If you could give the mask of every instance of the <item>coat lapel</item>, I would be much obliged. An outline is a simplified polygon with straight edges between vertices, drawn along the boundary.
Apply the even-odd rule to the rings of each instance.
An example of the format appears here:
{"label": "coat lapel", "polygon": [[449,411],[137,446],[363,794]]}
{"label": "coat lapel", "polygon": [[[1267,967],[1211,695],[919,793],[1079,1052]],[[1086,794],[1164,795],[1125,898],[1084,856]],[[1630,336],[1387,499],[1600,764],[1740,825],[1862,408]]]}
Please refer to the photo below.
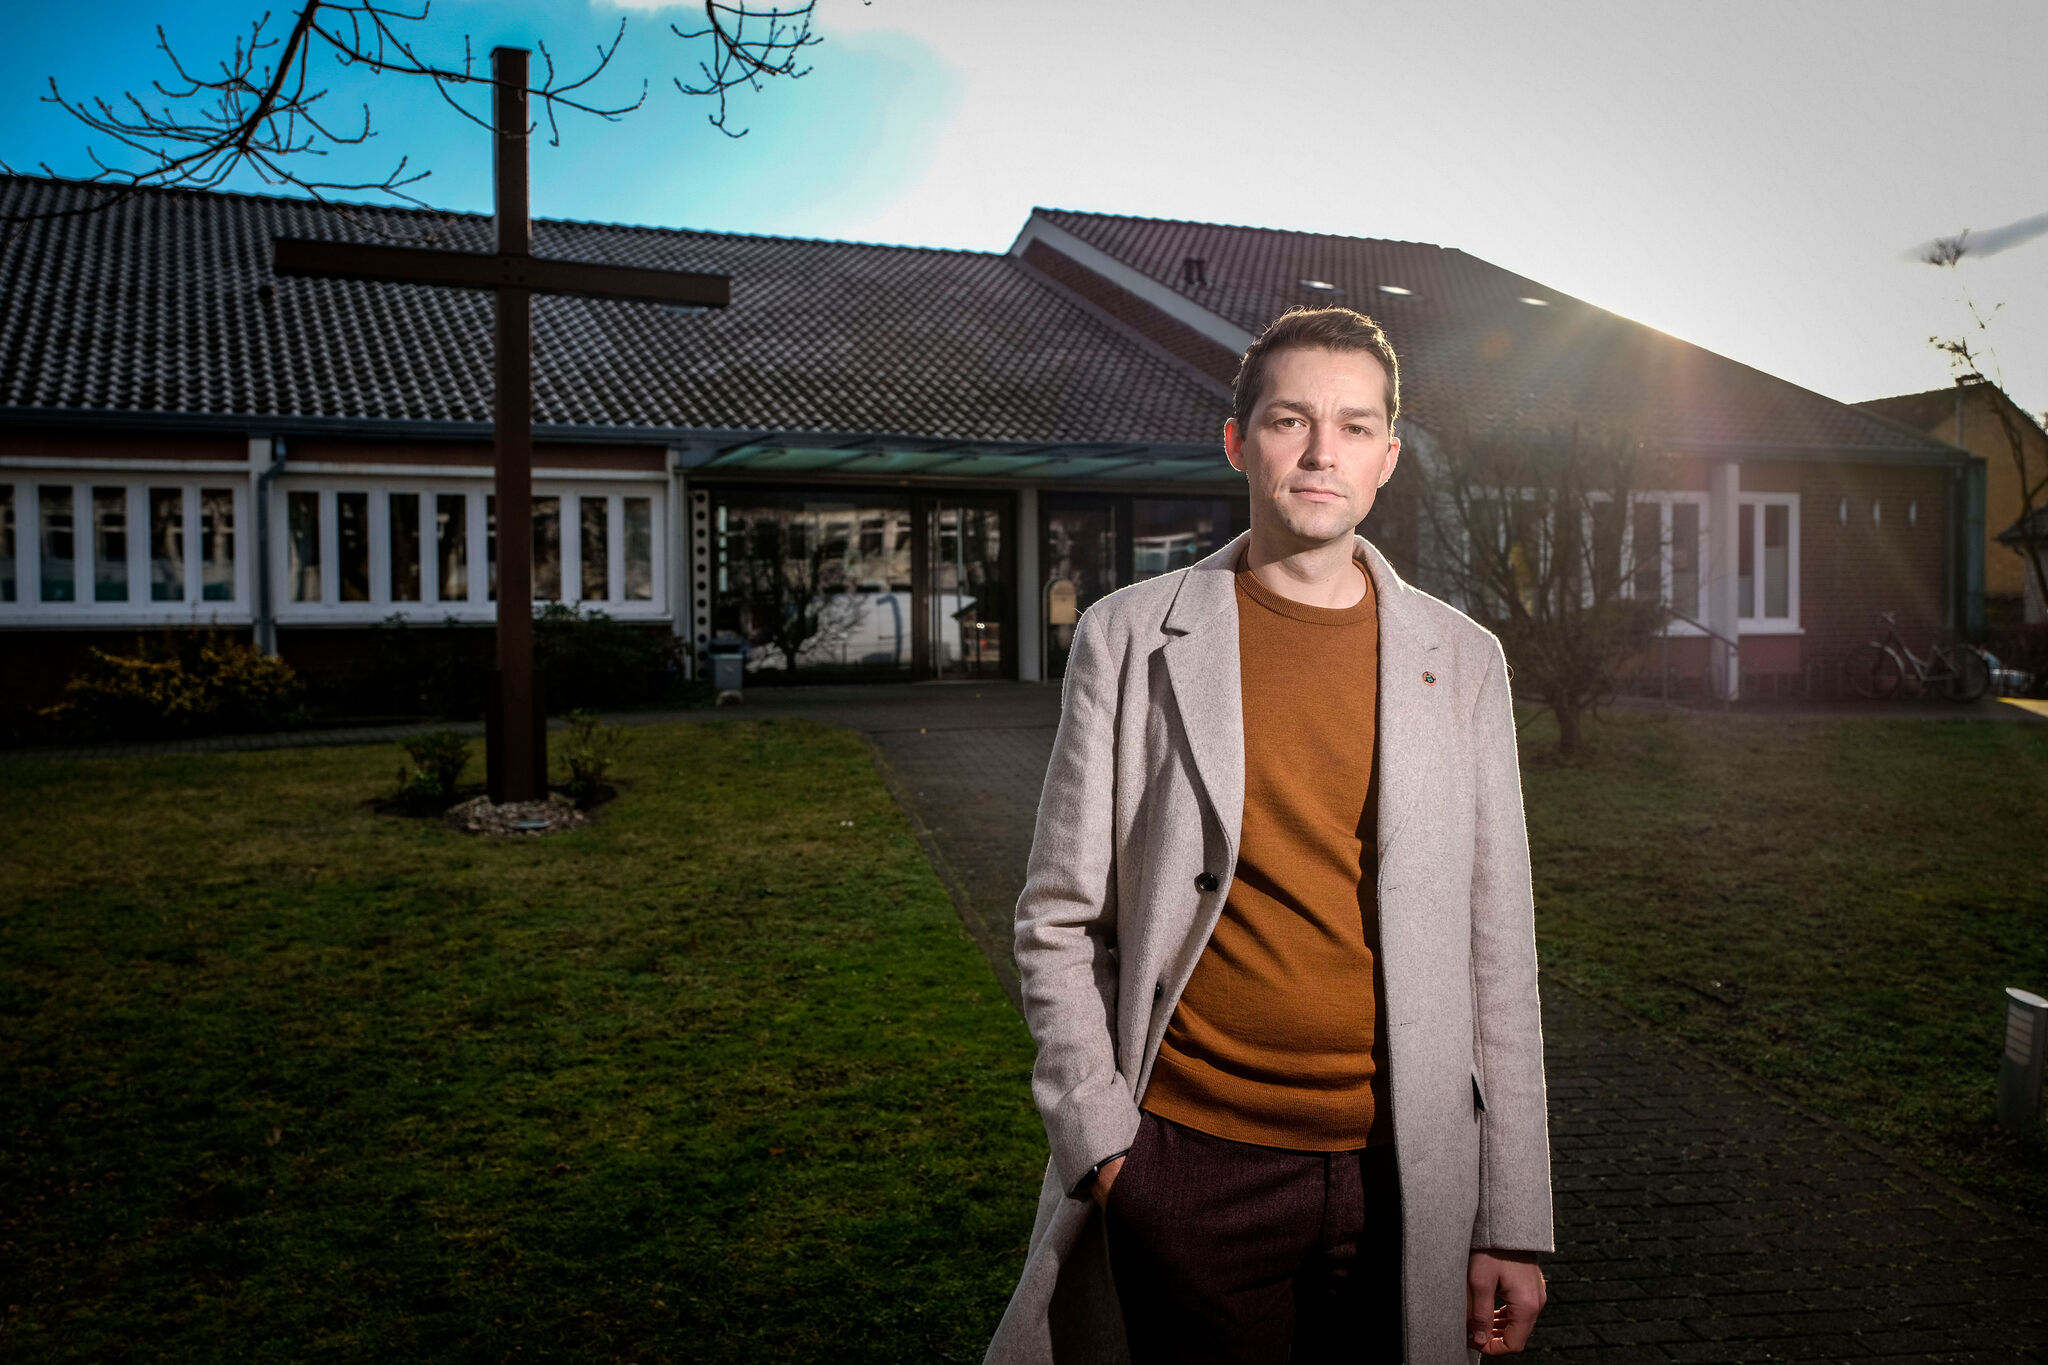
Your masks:
{"label": "coat lapel", "polygon": [[1237,560],[1247,536],[1242,535],[1189,568],[1162,625],[1168,634],[1178,636],[1163,647],[1167,673],[1194,764],[1234,861],[1240,834],[1245,784],[1239,640],[1234,577]]}
{"label": "coat lapel", "polygon": [[1374,580],[1379,616],[1379,684],[1376,759],[1379,770],[1378,850],[1382,865],[1406,826],[1428,779],[1439,740],[1439,711],[1452,690],[1433,681],[1443,667],[1438,655],[1441,639],[1416,590],[1404,583],[1376,548],[1360,538],[1357,553]]}

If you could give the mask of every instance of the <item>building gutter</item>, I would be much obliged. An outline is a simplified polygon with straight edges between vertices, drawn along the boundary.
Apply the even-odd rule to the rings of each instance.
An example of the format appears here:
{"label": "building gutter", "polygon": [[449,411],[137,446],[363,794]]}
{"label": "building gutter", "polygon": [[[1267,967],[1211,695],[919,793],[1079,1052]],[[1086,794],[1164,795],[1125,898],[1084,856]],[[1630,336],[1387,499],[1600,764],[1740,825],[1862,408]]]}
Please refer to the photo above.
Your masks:
{"label": "building gutter", "polygon": [[[536,442],[582,442],[679,449],[686,452],[679,462],[687,466],[706,457],[694,453],[710,447],[713,456],[726,449],[766,443],[795,447],[864,447],[1002,454],[1054,450],[1093,455],[1153,452],[1163,455],[1206,458],[1220,454],[1220,442],[1135,438],[1095,441],[981,439],[881,431],[806,431],[777,428],[721,428],[534,423]],[[0,406],[0,429],[171,431],[241,437],[255,421],[278,436],[358,437],[368,439],[490,442],[494,428],[488,421],[215,414]]]}

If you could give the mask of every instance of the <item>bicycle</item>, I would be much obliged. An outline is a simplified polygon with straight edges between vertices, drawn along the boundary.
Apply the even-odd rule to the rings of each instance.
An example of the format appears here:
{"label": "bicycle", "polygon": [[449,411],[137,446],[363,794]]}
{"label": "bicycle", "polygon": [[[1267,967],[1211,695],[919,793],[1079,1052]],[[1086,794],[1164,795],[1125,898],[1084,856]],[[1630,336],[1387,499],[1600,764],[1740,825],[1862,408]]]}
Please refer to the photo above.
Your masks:
{"label": "bicycle", "polygon": [[1962,704],[1974,702],[1990,688],[1991,668],[1981,652],[1968,645],[1931,645],[1926,657],[1915,654],[1898,634],[1895,612],[1887,611],[1878,615],[1885,628],[1884,637],[1859,648],[1845,663],[1848,685],[1861,697],[1876,700],[1891,697],[1909,677],[1917,694],[1925,694],[1931,687],[1942,686],[1949,700]]}

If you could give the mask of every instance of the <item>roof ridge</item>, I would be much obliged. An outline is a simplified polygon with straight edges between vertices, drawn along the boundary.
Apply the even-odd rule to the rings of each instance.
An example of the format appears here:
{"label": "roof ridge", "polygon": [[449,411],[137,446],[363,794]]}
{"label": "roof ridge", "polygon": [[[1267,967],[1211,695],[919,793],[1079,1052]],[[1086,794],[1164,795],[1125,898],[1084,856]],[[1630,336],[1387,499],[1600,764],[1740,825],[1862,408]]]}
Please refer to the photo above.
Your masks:
{"label": "roof ridge", "polygon": [[[382,204],[365,201],[344,201],[239,190],[222,190],[188,186],[110,186],[102,182],[15,173],[0,173],[0,187],[12,182],[46,190],[65,189],[106,192],[121,198],[148,196],[186,196],[205,201],[292,205],[342,215],[354,210],[436,221],[489,221],[489,212]],[[867,249],[997,259],[1008,253],[999,251],[786,234],[725,231],[709,228],[536,216],[533,223],[560,227],[591,228],[669,236],[704,237],[772,243],[857,247]]]}
{"label": "roof ridge", "polygon": [[1428,248],[1432,250],[1464,254],[1460,248],[1411,239],[1363,236],[1296,228],[1279,228],[1249,224],[1102,212],[1035,205],[1032,214],[1062,214],[1080,218],[1109,219],[1132,223],[1211,228],[1259,233],[1264,235],[1316,238],[1345,242],[1365,242]]}

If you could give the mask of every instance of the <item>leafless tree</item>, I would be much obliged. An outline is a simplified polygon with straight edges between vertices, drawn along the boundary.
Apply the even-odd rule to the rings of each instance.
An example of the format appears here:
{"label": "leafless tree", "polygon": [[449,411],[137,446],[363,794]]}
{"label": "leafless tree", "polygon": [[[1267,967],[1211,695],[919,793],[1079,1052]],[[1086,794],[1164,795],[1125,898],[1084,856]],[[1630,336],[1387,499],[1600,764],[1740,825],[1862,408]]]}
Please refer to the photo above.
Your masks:
{"label": "leafless tree", "polygon": [[[2028,573],[2042,602],[2048,602],[2048,516],[2036,516],[2037,509],[2048,508],[2048,460],[2029,459],[2029,448],[2041,435],[2041,429],[2007,392],[1990,338],[1990,325],[2002,305],[1981,309],[1965,285],[1960,292],[1971,325],[1960,336],[1929,336],[1929,343],[1949,356],[1956,377],[1962,382],[1985,385],[1992,391],[1989,405],[2000,425],[2020,495],[2021,512],[2014,532]],[[1919,258],[1929,264],[1953,270],[1972,253],[1968,231],[1953,238],[1938,239]]]}
{"label": "leafless tree", "polygon": [[[147,187],[218,188],[242,170],[253,171],[265,184],[293,188],[325,203],[332,196],[379,195],[425,208],[414,188],[430,174],[402,154],[381,177],[352,178],[323,175],[323,158],[376,137],[369,105],[344,113],[331,110],[326,80],[335,68],[426,78],[455,111],[488,129],[491,73],[464,36],[460,61],[441,60],[423,52],[418,28],[429,16],[429,0],[418,0],[417,10],[373,0],[306,0],[281,34],[264,12],[211,71],[180,57],[159,25],[156,42],[170,69],[146,91],[77,99],[64,94],[53,77],[45,99],[128,151],[129,157],[88,146],[94,170],[82,180],[107,187],[105,199],[44,217],[97,212]],[[699,80],[674,82],[685,95],[717,97],[712,124],[733,137],[745,134],[729,127],[728,91],[778,76],[801,78],[810,68],[797,65],[801,51],[821,40],[810,30],[815,2],[755,4],[750,0],[704,0],[704,28],[670,30],[687,42],[709,41],[710,54],[698,63]],[[646,87],[629,101],[598,99],[592,89],[616,55],[626,27],[620,26],[576,75],[563,73],[544,42],[539,44],[541,79],[527,90],[547,124],[551,144],[559,144],[559,117],[565,110],[615,121],[645,104]]]}
{"label": "leafless tree", "polygon": [[1584,717],[1614,697],[1628,662],[1651,642],[1668,617],[1660,593],[1636,595],[1637,564],[1661,565],[1661,546],[1634,543],[1629,510],[1637,477],[1649,459],[1644,443],[1626,430],[1575,426],[1560,430],[1451,428],[1437,431],[1426,453],[1410,464],[1420,485],[1415,494],[1427,531],[1422,571],[1463,600],[1468,612],[1499,635],[1521,695],[1534,697],[1557,718],[1559,755],[1572,756],[1581,749]]}

